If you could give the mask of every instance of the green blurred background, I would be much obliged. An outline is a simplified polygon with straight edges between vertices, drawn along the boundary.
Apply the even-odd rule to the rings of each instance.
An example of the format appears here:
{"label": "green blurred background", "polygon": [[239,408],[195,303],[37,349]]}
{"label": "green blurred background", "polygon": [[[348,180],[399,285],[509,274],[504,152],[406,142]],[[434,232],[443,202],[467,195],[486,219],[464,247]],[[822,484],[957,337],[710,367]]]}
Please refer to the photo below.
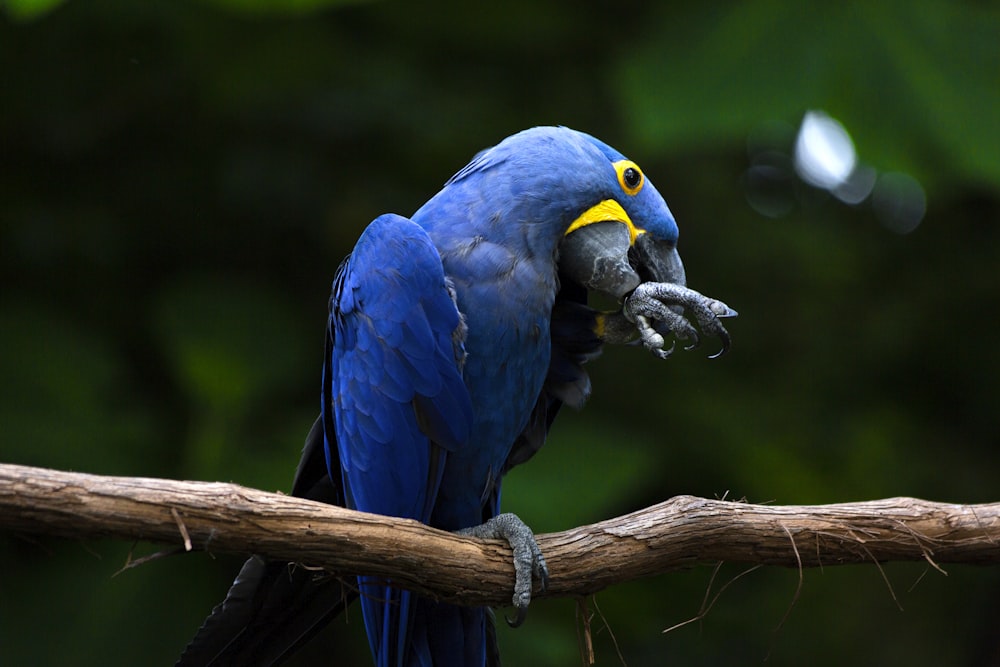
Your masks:
{"label": "green blurred background", "polygon": [[[988,2],[806,3],[768,1],[671,6],[640,2],[340,3],[317,0],[7,1],[0,15],[0,461],[98,473],[236,482],[269,490],[288,490],[299,450],[316,411],[326,303],[333,272],[367,222],[381,212],[411,213],[475,152],[526,126],[561,123],[600,136],[641,164],[678,217],[690,285],[739,309],[731,354],[709,362],[713,345],[660,362],[638,348],[609,349],[592,367],[595,394],[584,412],[562,414],[544,451],[508,478],[504,503],[539,531],[559,530],[626,512],[683,493],[787,504],[849,501],[903,495],[958,502],[999,501],[996,314],[1000,303],[1000,10]],[[696,615],[712,576],[707,566],[616,587],[596,595],[595,646],[599,665],[664,665],[1000,665],[1000,569],[949,566],[947,578],[923,563],[899,565],[869,566],[807,570],[797,602],[795,570],[760,569],[730,585],[704,620],[664,635],[661,630]],[[168,665],[227,587],[240,559],[199,554],[161,560],[116,575],[128,556],[151,553],[155,545],[92,541],[82,543],[6,534],[0,539],[0,662],[6,665]],[[858,197],[805,183],[793,166],[796,135],[809,109],[828,113],[854,140]],[[524,629],[500,631],[507,665],[579,665],[575,601],[536,602]],[[357,610],[312,644],[295,664],[369,664]],[[827,154],[843,155],[826,120]],[[743,570],[725,565],[715,588]]]}

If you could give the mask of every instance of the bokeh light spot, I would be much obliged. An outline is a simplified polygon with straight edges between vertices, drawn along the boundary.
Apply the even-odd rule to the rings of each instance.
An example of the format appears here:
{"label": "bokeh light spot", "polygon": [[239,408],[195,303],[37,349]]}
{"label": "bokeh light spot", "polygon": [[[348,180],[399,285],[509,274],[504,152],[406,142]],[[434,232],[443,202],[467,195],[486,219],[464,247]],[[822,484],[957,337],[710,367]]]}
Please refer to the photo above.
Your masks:
{"label": "bokeh light spot", "polygon": [[906,234],[914,231],[921,222],[926,212],[926,197],[924,189],[916,179],[904,173],[891,172],[882,174],[875,185],[872,197],[873,208],[880,222],[887,228],[899,234]]}
{"label": "bokeh light spot", "polygon": [[795,145],[795,168],[804,181],[822,189],[833,190],[846,182],[854,170],[857,160],[854,145],[849,134],[840,123],[823,112],[810,111],[805,114]]}
{"label": "bokeh light spot", "polygon": [[846,180],[835,188],[832,193],[845,204],[854,205],[862,203],[872,192],[878,177],[878,170],[866,165],[858,165]]}

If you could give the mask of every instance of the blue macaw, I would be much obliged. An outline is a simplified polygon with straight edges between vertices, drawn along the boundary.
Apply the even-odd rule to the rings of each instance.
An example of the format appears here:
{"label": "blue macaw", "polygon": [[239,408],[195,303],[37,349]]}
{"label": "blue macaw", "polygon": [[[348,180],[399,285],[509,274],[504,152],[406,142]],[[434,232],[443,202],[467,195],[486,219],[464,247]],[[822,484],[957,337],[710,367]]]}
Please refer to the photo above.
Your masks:
{"label": "blue macaw", "polygon": [[[529,529],[514,516],[500,513],[502,475],[537,452],[563,402],[579,408],[591,390],[583,364],[598,354],[603,344],[639,340],[657,356],[668,357],[667,337],[698,342],[698,333],[684,312],[728,348],[730,338],[718,318],[736,314],[724,304],[685,287],[684,270],[676,250],[678,227],[664,200],[636,164],[594,137],[563,127],[540,127],[518,133],[479,154],[410,218],[384,214],[369,225],[336,273],[330,304],[320,418],[309,435],[292,493],[377,514],[415,519],[441,529],[507,539],[514,549],[517,572],[514,625],[524,618],[534,578],[547,578],[545,562]],[[178,664],[271,664],[279,661],[352,600],[338,582],[255,557],[248,560],[225,602],[213,612]],[[492,617],[487,609],[438,603],[380,581],[360,577],[360,599],[372,654],[378,667],[497,664]],[[601,292],[621,302],[619,311],[604,314],[586,306],[587,290]]]}

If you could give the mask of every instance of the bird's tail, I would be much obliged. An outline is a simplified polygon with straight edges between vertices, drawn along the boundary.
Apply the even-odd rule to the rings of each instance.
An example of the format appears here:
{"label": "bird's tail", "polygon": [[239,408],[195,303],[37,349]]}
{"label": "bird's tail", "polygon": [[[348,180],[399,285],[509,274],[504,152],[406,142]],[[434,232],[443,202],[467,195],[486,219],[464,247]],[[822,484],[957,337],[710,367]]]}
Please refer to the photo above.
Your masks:
{"label": "bird's tail", "polygon": [[215,607],[176,663],[177,667],[212,666],[260,666],[280,664],[344,609],[357,594],[345,588],[340,581],[325,575],[320,575],[294,564],[279,562],[268,562],[254,555],[246,561],[224,601]]}
{"label": "bird's tail", "polygon": [[[358,596],[353,584],[347,585],[328,575],[283,561],[268,561],[253,555],[245,563],[232,585],[224,601],[216,606],[186,648],[176,664],[180,667],[229,666],[260,667],[280,664],[346,608]],[[318,418],[308,434],[291,495],[343,506],[343,493],[338,481],[328,477],[322,423]]]}

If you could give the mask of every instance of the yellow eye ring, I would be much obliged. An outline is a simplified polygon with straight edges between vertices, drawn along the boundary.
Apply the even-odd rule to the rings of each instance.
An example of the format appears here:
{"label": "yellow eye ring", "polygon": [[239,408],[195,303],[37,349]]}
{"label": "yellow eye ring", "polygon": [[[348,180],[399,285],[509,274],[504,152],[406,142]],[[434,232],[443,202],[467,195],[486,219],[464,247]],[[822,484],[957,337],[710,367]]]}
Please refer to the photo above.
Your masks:
{"label": "yellow eye ring", "polygon": [[617,174],[619,184],[627,195],[636,195],[642,188],[644,184],[644,177],[642,172],[636,164],[629,160],[621,160],[614,163],[613,164]]}

